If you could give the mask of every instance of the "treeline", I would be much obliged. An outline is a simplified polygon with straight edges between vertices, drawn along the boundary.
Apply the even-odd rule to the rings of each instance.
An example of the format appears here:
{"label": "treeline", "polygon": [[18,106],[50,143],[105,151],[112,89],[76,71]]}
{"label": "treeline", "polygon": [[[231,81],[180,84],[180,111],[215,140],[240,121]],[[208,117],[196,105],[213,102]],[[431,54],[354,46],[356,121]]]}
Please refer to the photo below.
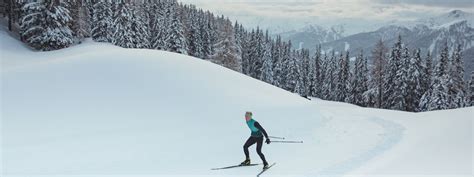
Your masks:
{"label": "treeline", "polygon": [[[280,37],[271,37],[268,32],[261,29],[247,29],[237,22],[233,25],[231,21],[223,16],[217,16],[210,12],[199,9],[192,5],[179,4],[176,0],[112,1],[79,1],[45,0],[16,2],[12,7],[19,8],[7,11],[10,20],[16,22],[20,28],[19,33],[22,40],[35,49],[46,51],[68,47],[89,37],[98,42],[108,42],[121,47],[166,50],[205,59],[305,97],[316,97],[329,100],[353,103],[362,106],[408,111],[413,112],[457,108],[473,105],[474,88],[472,78],[469,85],[463,80],[462,50],[457,46],[444,46],[442,54],[435,60],[429,55],[422,57],[419,49],[410,49],[402,43],[401,37],[389,50],[382,41],[377,42],[370,65],[367,57],[361,53],[352,58],[348,52],[323,52],[319,46],[316,53],[312,54],[306,49],[294,50],[290,41],[282,41]],[[449,48],[455,48],[450,53]]]}

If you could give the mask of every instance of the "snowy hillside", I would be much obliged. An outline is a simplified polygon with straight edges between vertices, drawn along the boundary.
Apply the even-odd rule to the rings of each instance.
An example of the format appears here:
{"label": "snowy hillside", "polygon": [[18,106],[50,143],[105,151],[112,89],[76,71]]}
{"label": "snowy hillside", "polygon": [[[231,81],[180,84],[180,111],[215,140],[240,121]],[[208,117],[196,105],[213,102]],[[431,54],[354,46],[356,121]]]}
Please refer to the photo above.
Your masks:
{"label": "snowy hillside", "polygon": [[[271,136],[283,136],[290,140],[303,140],[304,144],[277,144],[264,145],[263,150],[269,161],[278,163],[262,176],[398,176],[440,176],[465,177],[473,175],[473,107],[455,110],[424,113],[410,113],[362,108],[352,105],[316,100],[310,101],[265,83],[203,60],[173,53],[151,50],[125,49],[110,45],[88,41],[80,45],[53,52],[33,52],[11,37],[4,31],[0,31],[1,87],[1,176],[29,177],[44,176],[225,176],[255,176],[260,170],[260,166],[214,171],[209,169],[240,163],[244,158],[241,146],[250,134],[243,117],[245,111],[254,111],[254,116],[266,129]],[[254,163],[261,163],[252,146],[251,157]]]}

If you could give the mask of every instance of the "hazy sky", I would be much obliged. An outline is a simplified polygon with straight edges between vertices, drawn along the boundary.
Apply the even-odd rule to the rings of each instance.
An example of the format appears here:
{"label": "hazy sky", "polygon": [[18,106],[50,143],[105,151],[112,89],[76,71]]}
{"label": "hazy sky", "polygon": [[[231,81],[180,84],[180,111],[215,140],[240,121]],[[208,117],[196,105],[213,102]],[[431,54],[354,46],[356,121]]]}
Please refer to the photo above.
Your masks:
{"label": "hazy sky", "polygon": [[229,17],[233,20],[238,20],[249,26],[259,25],[265,27],[270,27],[291,25],[301,23],[323,23],[327,25],[334,25],[338,23],[344,23],[356,20],[360,20],[362,24],[380,23],[380,22],[396,20],[401,21],[412,20],[446,13],[452,10],[457,9],[469,12],[473,12],[474,6],[474,0],[180,0],[183,2],[197,5],[200,8],[207,9],[219,14],[223,14]]}

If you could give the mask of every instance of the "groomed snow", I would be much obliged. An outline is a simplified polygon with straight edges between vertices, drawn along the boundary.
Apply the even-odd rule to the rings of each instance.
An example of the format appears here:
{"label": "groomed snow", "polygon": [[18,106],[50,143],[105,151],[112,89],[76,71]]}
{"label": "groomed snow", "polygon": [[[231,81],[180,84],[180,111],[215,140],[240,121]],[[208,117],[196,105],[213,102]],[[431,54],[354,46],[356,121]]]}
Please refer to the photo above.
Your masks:
{"label": "groomed snow", "polygon": [[[253,111],[255,117],[272,136],[283,136],[290,140],[303,140],[304,144],[282,144],[274,143],[264,146],[263,150],[268,160],[277,164],[263,176],[439,176],[472,176],[473,172],[473,122],[474,108],[416,114],[385,110],[367,109],[347,104],[316,100],[310,101],[262,82],[203,60],[163,51],[127,49],[90,41],[67,49],[51,52],[33,52],[1,30],[0,34],[1,80],[1,176],[100,176],[255,176],[260,170],[261,166],[214,171],[210,168],[233,165],[243,160],[242,144],[250,134],[243,117],[245,111]],[[250,152],[253,162],[260,163],[253,146]]]}

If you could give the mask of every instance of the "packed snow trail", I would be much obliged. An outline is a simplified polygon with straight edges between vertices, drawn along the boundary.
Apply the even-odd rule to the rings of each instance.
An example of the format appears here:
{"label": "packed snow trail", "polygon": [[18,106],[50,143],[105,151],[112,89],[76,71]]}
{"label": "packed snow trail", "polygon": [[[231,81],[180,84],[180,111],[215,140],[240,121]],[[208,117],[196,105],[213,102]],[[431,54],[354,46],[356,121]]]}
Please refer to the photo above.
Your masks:
{"label": "packed snow trail", "polygon": [[440,177],[465,177],[472,176],[474,168],[473,163],[474,155],[472,150],[473,148],[474,107],[460,109],[441,111],[437,111],[422,113],[411,113],[398,111],[364,108],[344,103],[331,102],[318,100],[316,103],[319,110],[323,110],[322,114],[327,117],[357,117],[364,118],[378,124],[387,131],[378,133],[379,138],[366,137],[369,139],[376,139],[379,143],[373,146],[374,148],[363,153],[353,153],[352,159],[339,162],[334,164],[333,166],[317,172],[318,176],[376,177],[382,176],[397,177],[417,177],[421,176]]}
{"label": "packed snow trail", "polygon": [[324,169],[316,174],[330,177],[342,176],[345,174],[363,165],[368,161],[393,147],[402,139],[404,127],[394,122],[379,118],[372,117],[366,120],[376,124],[380,126],[384,129],[384,133],[378,134],[381,138],[377,144],[377,145],[363,153],[355,156],[350,159],[334,165]]}

